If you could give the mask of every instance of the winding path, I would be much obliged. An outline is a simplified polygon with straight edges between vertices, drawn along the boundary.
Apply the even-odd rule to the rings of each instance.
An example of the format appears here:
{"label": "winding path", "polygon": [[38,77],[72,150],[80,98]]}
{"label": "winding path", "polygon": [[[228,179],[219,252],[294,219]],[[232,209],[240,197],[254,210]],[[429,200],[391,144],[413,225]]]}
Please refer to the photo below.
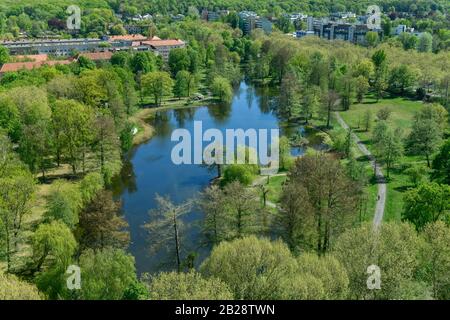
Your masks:
{"label": "winding path", "polygon": [[[352,136],[358,147],[361,152],[368,157],[372,166],[375,170],[376,177],[378,188],[377,199],[373,221],[373,227],[378,228],[382,222],[385,208],[386,197],[387,189],[386,184],[386,180],[382,172],[381,168],[377,165],[375,157],[372,154],[357,136],[356,134],[352,132]],[[348,130],[350,128],[340,115],[339,112],[335,112],[335,116],[339,123],[344,129]]]}

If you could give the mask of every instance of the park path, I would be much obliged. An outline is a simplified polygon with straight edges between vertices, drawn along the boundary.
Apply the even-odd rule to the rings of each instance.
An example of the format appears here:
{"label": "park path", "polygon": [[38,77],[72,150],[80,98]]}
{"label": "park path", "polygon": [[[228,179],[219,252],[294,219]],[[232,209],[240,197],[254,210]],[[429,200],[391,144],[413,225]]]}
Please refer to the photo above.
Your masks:
{"label": "park path", "polygon": [[[378,187],[377,199],[373,221],[373,226],[377,229],[381,224],[383,218],[385,207],[387,189],[386,184],[386,180],[384,176],[380,167],[378,166],[375,158],[372,154],[357,136],[356,134],[352,132],[352,136],[358,147],[361,152],[369,158],[371,164],[375,171],[376,178]],[[346,123],[340,115],[339,112],[335,112],[335,116],[339,123],[344,129],[348,130],[349,128],[348,124]]]}

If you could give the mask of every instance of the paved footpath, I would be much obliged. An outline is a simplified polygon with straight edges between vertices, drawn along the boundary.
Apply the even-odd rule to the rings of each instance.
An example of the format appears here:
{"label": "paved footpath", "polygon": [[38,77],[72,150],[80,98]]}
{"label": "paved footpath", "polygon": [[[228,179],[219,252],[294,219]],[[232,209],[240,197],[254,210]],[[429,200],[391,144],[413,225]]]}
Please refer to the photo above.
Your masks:
{"label": "paved footpath", "polygon": [[[377,198],[374,217],[373,222],[373,227],[378,228],[382,222],[385,208],[386,196],[387,191],[386,184],[386,180],[379,166],[377,165],[375,157],[372,154],[356,135],[352,131],[352,136],[358,147],[361,152],[368,157],[372,166],[375,170],[377,183],[378,187]],[[339,123],[344,129],[348,130],[349,126],[347,124],[342,118],[339,113],[340,112],[335,112],[335,116]]]}

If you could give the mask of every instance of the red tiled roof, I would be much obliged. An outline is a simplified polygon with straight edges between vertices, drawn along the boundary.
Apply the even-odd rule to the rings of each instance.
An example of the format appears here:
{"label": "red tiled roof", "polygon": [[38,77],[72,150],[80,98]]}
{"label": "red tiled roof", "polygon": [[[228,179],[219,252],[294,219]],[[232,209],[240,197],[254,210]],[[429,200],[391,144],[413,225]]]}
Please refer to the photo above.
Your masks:
{"label": "red tiled roof", "polygon": [[90,59],[94,61],[97,60],[110,60],[112,56],[112,52],[107,51],[105,52],[100,52],[86,53],[82,53],[79,55]]}
{"label": "red tiled roof", "polygon": [[166,40],[154,40],[142,41],[141,43],[145,45],[148,45],[156,47],[165,46],[172,46],[183,45],[184,43],[184,42],[178,39],[168,39]]}
{"label": "red tiled roof", "polygon": [[20,55],[12,56],[16,59],[14,60],[18,62],[25,60],[27,60],[37,62],[47,61],[48,57],[48,55],[46,54],[36,54],[34,55]]}
{"label": "red tiled roof", "polygon": [[144,36],[140,34],[136,34],[134,35],[123,35],[111,36],[109,37],[109,41],[119,41],[123,40],[128,41],[140,41],[147,40],[147,37]]}
{"label": "red tiled roof", "polygon": [[30,70],[41,67],[45,65],[47,65],[52,66],[60,64],[64,65],[70,63],[70,61],[66,60],[55,60],[53,61],[42,61],[26,62],[6,63],[1,67],[0,72],[1,73],[18,71],[23,69]]}

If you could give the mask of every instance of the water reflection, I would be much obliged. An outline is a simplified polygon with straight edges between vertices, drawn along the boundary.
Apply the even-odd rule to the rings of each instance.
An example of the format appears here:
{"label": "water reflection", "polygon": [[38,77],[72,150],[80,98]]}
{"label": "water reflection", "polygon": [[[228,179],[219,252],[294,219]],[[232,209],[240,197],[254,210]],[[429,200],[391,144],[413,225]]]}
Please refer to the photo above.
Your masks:
{"label": "water reflection", "polygon": [[[276,116],[276,100],[277,92],[267,88],[255,88],[243,82],[235,93],[232,103],[224,104],[213,104],[207,107],[191,108],[157,112],[151,122],[155,129],[155,134],[152,139],[131,151],[128,158],[124,163],[121,175],[115,179],[113,187],[115,195],[121,197],[125,217],[130,225],[131,243],[129,250],[135,257],[138,272],[155,272],[165,269],[170,269],[171,264],[166,262],[171,260],[172,256],[169,251],[164,250],[154,253],[149,252],[148,235],[143,225],[151,220],[148,211],[156,207],[155,194],[168,195],[176,203],[180,203],[194,196],[209,184],[216,175],[216,171],[202,165],[174,165],[171,160],[171,151],[176,142],[172,142],[170,138],[173,130],[181,127],[193,132],[194,121],[202,121],[203,131],[212,128],[217,128],[223,132],[227,129],[268,129],[281,128],[281,133],[289,136],[299,133],[306,134],[302,126],[287,123]],[[208,254],[210,248],[206,246],[201,233],[200,223],[202,219],[202,213],[194,209],[182,219],[186,227],[185,238],[182,247],[183,258],[188,260],[192,263],[199,264]],[[293,149],[293,154],[301,154],[305,152],[303,148]],[[196,259],[192,259],[193,252],[197,253]]]}

